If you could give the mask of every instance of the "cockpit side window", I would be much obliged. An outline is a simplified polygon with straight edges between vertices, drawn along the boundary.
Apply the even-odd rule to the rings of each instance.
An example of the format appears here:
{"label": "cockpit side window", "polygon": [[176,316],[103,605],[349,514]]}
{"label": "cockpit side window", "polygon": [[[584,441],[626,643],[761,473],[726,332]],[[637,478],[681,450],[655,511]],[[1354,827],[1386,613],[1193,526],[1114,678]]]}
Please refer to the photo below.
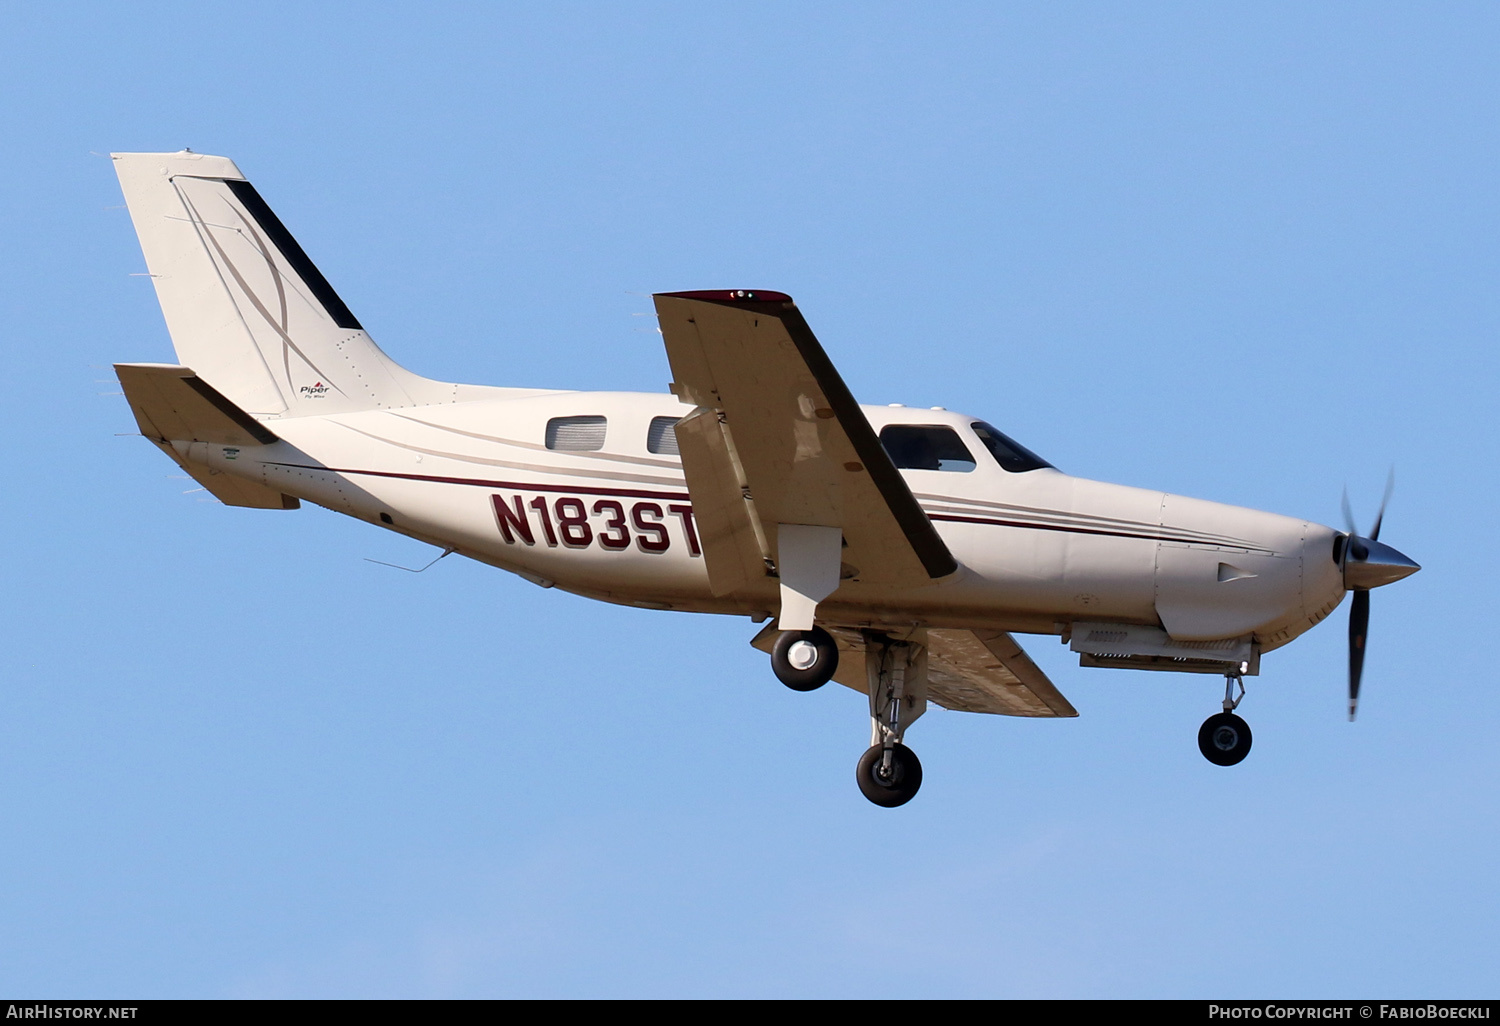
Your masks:
{"label": "cockpit side window", "polygon": [[976,469],[977,463],[956,432],[950,427],[939,425],[903,425],[887,425],[880,433],[880,441],[897,469],[909,469],[971,472]]}
{"label": "cockpit side window", "polygon": [[1018,473],[1045,468],[1055,469],[1052,465],[1005,435],[987,423],[975,421],[970,427],[1004,470],[1014,473]]}

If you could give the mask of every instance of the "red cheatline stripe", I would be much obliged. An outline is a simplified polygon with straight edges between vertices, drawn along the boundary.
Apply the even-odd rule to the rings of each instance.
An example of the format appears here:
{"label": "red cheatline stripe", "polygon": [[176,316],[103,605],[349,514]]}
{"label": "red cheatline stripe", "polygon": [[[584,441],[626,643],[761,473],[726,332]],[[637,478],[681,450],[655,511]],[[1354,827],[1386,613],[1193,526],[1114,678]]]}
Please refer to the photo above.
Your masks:
{"label": "red cheatline stripe", "polygon": [[672,500],[683,500],[691,498],[686,492],[669,492],[563,485],[550,485],[482,479],[360,470],[281,463],[273,463],[269,465],[342,474],[351,474],[389,478],[540,492],[553,492],[639,498],[656,498]]}
{"label": "red cheatline stripe", "polygon": [[[526,491],[677,500],[687,500],[691,497],[685,492],[669,492],[563,485],[549,485],[521,482],[360,470],[273,462],[268,465],[343,474],[349,474]],[[1081,534],[1164,541],[1190,541],[1172,536],[1039,523],[930,513],[930,520]]]}
{"label": "red cheatline stripe", "polygon": [[1182,539],[1162,535],[1098,529],[1040,523],[957,516],[942,514],[929,514],[930,520],[976,524],[1058,532],[1164,541],[1178,541]]}

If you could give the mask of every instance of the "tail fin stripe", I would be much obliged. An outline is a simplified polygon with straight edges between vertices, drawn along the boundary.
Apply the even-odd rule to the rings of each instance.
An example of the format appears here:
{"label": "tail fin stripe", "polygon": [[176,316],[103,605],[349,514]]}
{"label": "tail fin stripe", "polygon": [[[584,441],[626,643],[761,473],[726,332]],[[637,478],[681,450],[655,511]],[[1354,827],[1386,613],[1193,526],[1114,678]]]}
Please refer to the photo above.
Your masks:
{"label": "tail fin stripe", "polygon": [[[289,323],[285,284],[281,273],[260,235],[254,229],[252,220],[235,211],[266,264],[276,289],[280,311],[280,323],[282,336],[287,338]],[[282,348],[283,368],[289,388],[293,388],[290,360],[290,344],[284,344]],[[321,374],[314,365],[314,370]]]}
{"label": "tail fin stripe", "polygon": [[252,221],[241,218],[244,225],[271,274],[278,298],[279,310],[279,323],[283,329],[287,329],[289,324],[286,294],[286,283],[260,234],[256,232]]}
{"label": "tail fin stripe", "polygon": [[[347,394],[332,381],[327,374],[312,361],[292,339],[285,328],[272,316],[219,243],[212,231],[206,229],[207,222],[202,220],[188,198],[184,196],[184,200],[197,220],[197,224],[205,228],[203,233],[233,277],[246,297],[256,310],[281,339],[284,345],[283,356],[287,364],[287,377],[290,385],[290,370],[287,349],[297,354],[308,366],[342,394]],[[273,261],[267,260],[273,274],[280,282],[280,275]]]}
{"label": "tail fin stripe", "polygon": [[339,327],[351,330],[363,330],[361,324],[275,214],[248,181],[229,179],[224,183],[266,233],[294,271],[306,282],[320,303]]}

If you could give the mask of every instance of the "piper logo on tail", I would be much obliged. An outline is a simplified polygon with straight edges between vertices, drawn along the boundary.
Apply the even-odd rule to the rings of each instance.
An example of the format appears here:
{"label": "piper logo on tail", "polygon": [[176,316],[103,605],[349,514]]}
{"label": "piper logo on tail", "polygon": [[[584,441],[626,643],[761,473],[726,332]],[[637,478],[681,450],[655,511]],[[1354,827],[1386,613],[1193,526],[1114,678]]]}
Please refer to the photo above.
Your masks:
{"label": "piper logo on tail", "polygon": [[301,396],[307,398],[323,398],[330,389],[330,387],[319,381],[310,386],[303,386],[298,390]]}

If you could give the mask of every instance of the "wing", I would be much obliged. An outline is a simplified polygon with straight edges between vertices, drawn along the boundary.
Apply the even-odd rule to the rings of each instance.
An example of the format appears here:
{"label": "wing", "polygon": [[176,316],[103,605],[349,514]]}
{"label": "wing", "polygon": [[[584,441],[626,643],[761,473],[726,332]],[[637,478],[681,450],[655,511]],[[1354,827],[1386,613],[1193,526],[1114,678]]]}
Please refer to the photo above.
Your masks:
{"label": "wing", "polygon": [[[927,631],[928,665],[928,700],[949,710],[1029,717],[1076,717],[1078,712],[1008,633],[989,630],[931,629]],[[828,630],[838,643],[841,659],[833,680],[862,693],[868,693],[862,633],[856,628],[829,626]],[[755,647],[769,653],[779,633],[772,622],[751,641]]]}
{"label": "wing", "polygon": [[661,294],[654,297],[678,396],[700,408],[676,428],[687,482],[700,523],[711,585],[717,595],[735,591],[777,564],[777,525],[833,526],[843,531],[843,576],[893,586],[920,586],[953,573],[958,566],[882,447],[863,413],[790,298],[779,293],[718,291]]}
{"label": "wing", "polygon": [[949,710],[1035,717],[1076,717],[1078,713],[1008,632],[978,631],[947,629],[928,630],[929,664],[929,699]]}

